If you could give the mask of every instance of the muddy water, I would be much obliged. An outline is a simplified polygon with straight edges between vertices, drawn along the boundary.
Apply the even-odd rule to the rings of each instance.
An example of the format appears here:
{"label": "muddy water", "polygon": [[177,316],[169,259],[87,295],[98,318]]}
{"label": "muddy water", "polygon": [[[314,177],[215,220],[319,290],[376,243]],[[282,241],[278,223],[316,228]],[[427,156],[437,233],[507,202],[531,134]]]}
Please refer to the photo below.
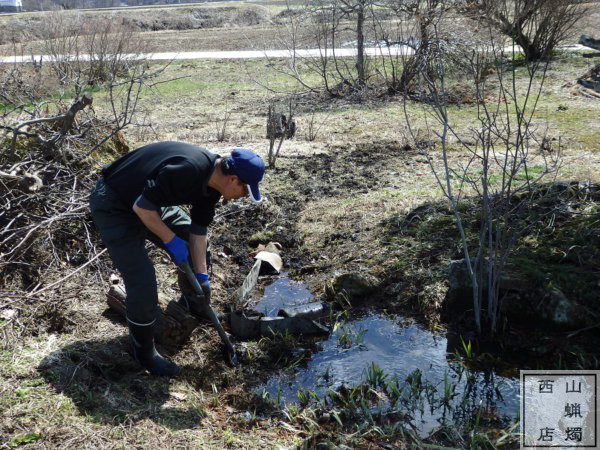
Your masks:
{"label": "muddy water", "polygon": [[309,290],[301,283],[290,279],[285,272],[280,277],[276,278],[264,288],[264,293],[259,291],[258,294],[262,296],[254,308],[257,311],[269,316],[276,316],[279,310],[286,307],[309,303],[313,297]]}
{"label": "muddy water", "polygon": [[[492,423],[502,427],[516,420],[518,405],[518,379],[502,377],[491,371],[465,371],[465,367],[447,352],[448,343],[445,336],[435,334],[414,321],[397,316],[388,316],[375,311],[366,311],[360,316],[344,321],[340,319],[329,337],[320,343],[320,351],[313,353],[310,359],[293,368],[273,375],[264,385],[257,388],[258,393],[268,392],[271,399],[279,401],[281,406],[292,403],[298,404],[298,390],[311,390],[322,398],[329,389],[337,391],[342,385],[351,386],[367,379],[367,371],[374,364],[383,370],[389,381],[395,376],[406,388],[409,384],[404,380],[418,369],[424,384],[428,384],[433,395],[420,394],[421,406],[409,412],[412,422],[422,437],[428,435],[445,420],[455,422],[472,418],[473,411],[477,411]],[[312,298],[305,287],[283,276],[264,289],[264,295],[255,309],[275,316],[282,305],[306,303]],[[455,395],[445,409],[441,407],[439,400],[444,396],[444,385],[455,385]]]}

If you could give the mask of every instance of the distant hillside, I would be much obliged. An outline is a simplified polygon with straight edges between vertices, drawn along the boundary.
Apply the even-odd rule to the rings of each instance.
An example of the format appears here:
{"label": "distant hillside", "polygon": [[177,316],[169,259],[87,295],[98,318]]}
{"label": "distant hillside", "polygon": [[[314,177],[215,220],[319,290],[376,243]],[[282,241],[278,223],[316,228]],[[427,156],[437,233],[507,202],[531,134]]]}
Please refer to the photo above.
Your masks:
{"label": "distant hillside", "polygon": [[99,8],[126,6],[155,5],[164,4],[176,4],[193,3],[198,0],[122,0],[37,0],[22,0],[23,11],[33,11],[63,9],[76,9]]}

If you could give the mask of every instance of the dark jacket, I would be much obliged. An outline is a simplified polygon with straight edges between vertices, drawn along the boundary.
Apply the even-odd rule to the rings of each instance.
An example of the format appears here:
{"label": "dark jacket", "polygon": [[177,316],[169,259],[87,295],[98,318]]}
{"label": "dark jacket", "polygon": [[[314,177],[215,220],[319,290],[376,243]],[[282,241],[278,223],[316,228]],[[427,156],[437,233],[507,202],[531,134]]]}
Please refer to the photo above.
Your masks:
{"label": "dark jacket", "polygon": [[203,148],[184,143],[172,142],[159,142],[142,147],[128,153],[103,168],[102,173],[106,184],[115,191],[123,203],[132,207],[135,202],[142,208],[156,210],[162,207],[180,205],[191,205],[192,232],[199,234],[206,234],[206,227],[212,222],[215,212],[215,206],[221,195],[217,190],[208,187],[208,181],[215,168],[219,155],[214,154]]}

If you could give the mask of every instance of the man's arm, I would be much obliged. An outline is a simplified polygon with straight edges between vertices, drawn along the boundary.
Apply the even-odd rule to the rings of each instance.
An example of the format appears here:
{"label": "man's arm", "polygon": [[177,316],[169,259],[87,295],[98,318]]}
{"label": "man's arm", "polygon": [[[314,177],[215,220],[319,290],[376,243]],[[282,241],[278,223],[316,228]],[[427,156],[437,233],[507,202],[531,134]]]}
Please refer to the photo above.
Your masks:
{"label": "man's arm", "polygon": [[194,267],[194,273],[207,273],[208,268],[207,267],[206,255],[207,243],[207,236],[190,233],[189,235],[190,247],[190,251]]}
{"label": "man's arm", "polygon": [[160,238],[164,242],[170,242],[176,234],[162,221],[157,211],[139,207],[137,204],[134,203],[133,210],[138,216],[147,228]]}
{"label": "man's arm", "polygon": [[[175,234],[161,219],[157,211],[142,208],[134,203],[133,210],[140,218],[146,227],[156,235],[164,242],[168,242],[172,240]],[[206,248],[207,250],[207,236],[190,233],[189,237],[190,243],[190,251],[192,258],[195,273],[207,273]]]}

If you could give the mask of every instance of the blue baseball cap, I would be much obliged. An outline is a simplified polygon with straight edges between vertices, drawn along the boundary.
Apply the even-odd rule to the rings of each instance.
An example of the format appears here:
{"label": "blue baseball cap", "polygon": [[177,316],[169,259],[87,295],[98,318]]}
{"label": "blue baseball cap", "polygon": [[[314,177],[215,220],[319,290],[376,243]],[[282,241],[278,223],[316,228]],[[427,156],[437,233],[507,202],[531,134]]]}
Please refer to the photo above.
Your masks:
{"label": "blue baseball cap", "polygon": [[232,152],[229,158],[229,162],[235,173],[243,183],[247,184],[250,196],[254,202],[259,203],[263,200],[259,191],[259,184],[263,178],[265,170],[265,166],[263,161],[259,155],[248,149],[240,148],[235,148]]}

